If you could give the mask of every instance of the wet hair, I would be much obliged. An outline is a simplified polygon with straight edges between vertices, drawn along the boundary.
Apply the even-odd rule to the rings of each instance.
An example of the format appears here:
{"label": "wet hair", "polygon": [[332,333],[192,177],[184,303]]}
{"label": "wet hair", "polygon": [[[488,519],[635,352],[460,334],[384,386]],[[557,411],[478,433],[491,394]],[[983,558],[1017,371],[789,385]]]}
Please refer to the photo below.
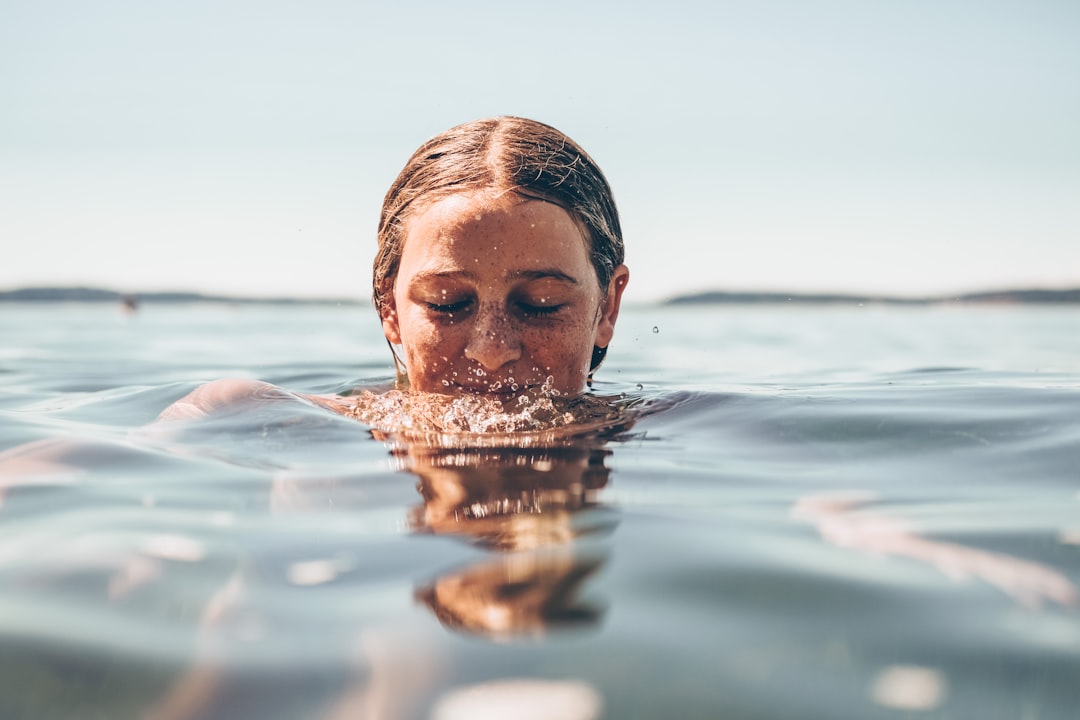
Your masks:
{"label": "wet hair", "polygon": [[607,291],[616,267],[624,261],[624,242],[612,191],[598,166],[573,140],[549,125],[518,117],[503,116],[460,124],[427,141],[411,156],[385,196],[378,228],[378,251],[374,262],[373,301],[381,317],[387,313],[403,250],[408,218],[444,198],[456,194],[486,191],[509,192],[522,197],[546,201],[563,208],[580,227],[589,245],[589,255],[603,293]]}

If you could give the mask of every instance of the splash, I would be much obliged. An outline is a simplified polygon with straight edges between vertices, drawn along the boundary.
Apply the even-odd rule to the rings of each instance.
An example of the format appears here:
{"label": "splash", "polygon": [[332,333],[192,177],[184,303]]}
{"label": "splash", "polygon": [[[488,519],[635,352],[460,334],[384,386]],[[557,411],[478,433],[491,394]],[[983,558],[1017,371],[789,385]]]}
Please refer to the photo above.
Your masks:
{"label": "splash", "polygon": [[478,395],[454,396],[413,391],[390,390],[381,394],[366,390],[351,398],[351,403],[343,412],[380,432],[404,438],[442,436],[454,445],[468,436],[497,436],[515,435],[515,444],[523,445],[620,426],[630,420],[625,403],[592,395],[563,396],[546,382],[538,391],[503,400],[493,397]]}

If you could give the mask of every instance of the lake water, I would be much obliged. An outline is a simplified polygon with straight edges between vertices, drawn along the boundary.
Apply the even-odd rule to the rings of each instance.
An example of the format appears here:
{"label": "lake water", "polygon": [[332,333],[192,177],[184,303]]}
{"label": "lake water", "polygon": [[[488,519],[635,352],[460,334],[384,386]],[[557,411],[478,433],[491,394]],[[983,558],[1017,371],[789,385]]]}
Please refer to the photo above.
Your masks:
{"label": "lake water", "polygon": [[787,718],[831,720],[877,718],[1076,719],[1080,710],[1080,307],[629,307],[595,391],[625,398],[643,410],[635,423],[614,433],[531,447],[431,448],[379,440],[360,423],[296,401],[272,403],[163,436],[143,429],[158,413],[204,381],[233,376],[263,379],[293,391],[322,393],[386,386],[392,367],[372,310],[358,307],[146,306],[130,317],[107,305],[0,305],[0,451],[36,442],[52,449],[33,472],[0,469],[0,718],[272,718]]}

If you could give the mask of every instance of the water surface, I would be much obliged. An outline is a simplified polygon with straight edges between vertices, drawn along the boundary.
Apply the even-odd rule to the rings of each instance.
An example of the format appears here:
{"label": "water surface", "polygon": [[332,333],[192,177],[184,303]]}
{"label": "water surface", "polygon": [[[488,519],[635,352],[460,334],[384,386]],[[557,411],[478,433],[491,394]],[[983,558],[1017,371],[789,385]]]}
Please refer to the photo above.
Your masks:
{"label": "water surface", "polygon": [[1080,317],[1075,308],[1005,307],[629,307],[594,391],[646,408],[631,426],[539,446],[438,447],[378,438],[364,425],[297,400],[268,403],[165,434],[144,430],[164,408],[204,382],[223,377],[257,378],[303,394],[386,388],[392,369],[372,311],[345,307],[146,306],[133,316],[95,305],[0,306],[0,450],[37,442],[51,448],[33,472],[0,472],[0,718],[402,718],[521,717],[541,707],[562,718],[1074,718],[1080,701]]}

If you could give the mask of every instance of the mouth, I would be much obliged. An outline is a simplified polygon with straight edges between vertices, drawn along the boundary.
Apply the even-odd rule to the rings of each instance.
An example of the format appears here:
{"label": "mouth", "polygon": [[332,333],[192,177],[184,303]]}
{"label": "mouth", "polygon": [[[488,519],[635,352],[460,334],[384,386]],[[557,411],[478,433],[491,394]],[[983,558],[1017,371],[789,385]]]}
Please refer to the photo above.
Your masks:
{"label": "mouth", "polygon": [[512,399],[528,392],[534,386],[519,384],[505,384],[498,381],[481,385],[468,385],[455,383],[454,387],[463,394],[475,395],[489,397],[501,400]]}

